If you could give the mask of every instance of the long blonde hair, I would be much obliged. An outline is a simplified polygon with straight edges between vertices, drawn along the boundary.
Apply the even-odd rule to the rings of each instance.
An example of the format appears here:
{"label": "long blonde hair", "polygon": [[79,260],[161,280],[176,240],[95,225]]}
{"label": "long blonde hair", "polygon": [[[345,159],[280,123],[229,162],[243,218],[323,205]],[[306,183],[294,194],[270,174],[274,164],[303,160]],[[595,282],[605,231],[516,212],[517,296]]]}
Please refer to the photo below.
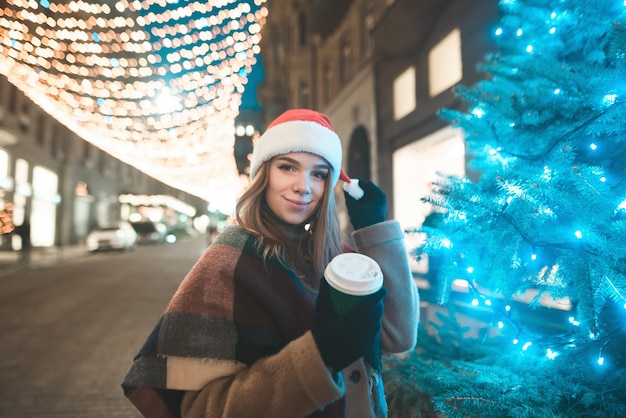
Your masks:
{"label": "long blonde hair", "polygon": [[[273,215],[266,202],[264,194],[269,183],[269,160],[262,165],[249,186],[238,200],[235,211],[237,223],[244,229],[254,234],[264,246],[263,254],[266,260],[273,255],[294,270],[301,277],[305,275],[306,269],[302,267],[303,257],[291,256],[287,245],[286,238],[279,228],[272,222]],[[339,224],[334,190],[330,183],[330,174],[326,180],[323,196],[312,216],[308,221],[309,227],[307,232],[303,232],[301,247],[302,251],[308,252],[316,279],[321,278],[325,268],[332,258],[342,252]]]}

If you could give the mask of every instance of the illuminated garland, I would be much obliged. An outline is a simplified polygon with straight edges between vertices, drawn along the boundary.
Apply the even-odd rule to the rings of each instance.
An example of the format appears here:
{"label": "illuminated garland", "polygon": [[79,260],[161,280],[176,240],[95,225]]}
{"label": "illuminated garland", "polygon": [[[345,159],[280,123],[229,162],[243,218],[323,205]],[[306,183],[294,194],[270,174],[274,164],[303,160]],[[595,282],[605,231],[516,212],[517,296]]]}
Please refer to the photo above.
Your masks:
{"label": "illuminated garland", "polygon": [[264,0],[158,1],[119,1],[107,3],[80,1],[62,2],[9,0],[0,11],[0,72],[42,108],[87,141],[167,184],[209,200],[232,200],[241,187],[233,157],[234,119],[238,113],[245,84],[259,53],[260,33],[267,15]]}

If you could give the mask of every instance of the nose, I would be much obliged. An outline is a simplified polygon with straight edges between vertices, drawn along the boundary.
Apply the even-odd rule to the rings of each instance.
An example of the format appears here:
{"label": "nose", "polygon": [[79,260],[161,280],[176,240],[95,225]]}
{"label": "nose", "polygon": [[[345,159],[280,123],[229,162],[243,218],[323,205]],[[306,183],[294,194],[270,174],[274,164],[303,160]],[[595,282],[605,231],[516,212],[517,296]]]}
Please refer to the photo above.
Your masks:
{"label": "nose", "polygon": [[311,189],[311,182],[309,176],[304,173],[299,173],[294,180],[293,187],[294,192],[304,194],[310,193]]}

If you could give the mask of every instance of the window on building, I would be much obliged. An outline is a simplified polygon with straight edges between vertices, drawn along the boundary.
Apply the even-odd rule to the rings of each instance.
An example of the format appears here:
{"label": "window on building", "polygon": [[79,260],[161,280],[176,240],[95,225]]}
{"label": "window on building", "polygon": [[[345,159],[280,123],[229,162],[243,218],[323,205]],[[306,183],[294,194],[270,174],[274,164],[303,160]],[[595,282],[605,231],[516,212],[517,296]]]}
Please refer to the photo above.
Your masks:
{"label": "window on building", "polygon": [[375,22],[373,1],[368,1],[364,11],[362,20],[361,29],[362,33],[361,35],[362,49],[361,53],[364,58],[368,58],[372,55],[374,47],[373,30]]}
{"label": "window on building", "polygon": [[270,49],[271,54],[271,58],[270,62],[271,62],[273,67],[277,68],[279,66],[282,47],[282,43],[281,42],[277,42],[271,46]]}
{"label": "window on building", "polygon": [[74,144],[76,139],[74,135],[70,135],[69,132],[66,131],[62,141],[63,147],[63,157],[66,158],[71,158],[72,154],[72,148]]}
{"label": "window on building", "polygon": [[332,90],[333,70],[331,65],[329,62],[325,62],[323,68],[323,98],[325,103],[329,103],[332,97]]}
{"label": "window on building", "polygon": [[54,127],[51,144],[51,149],[52,155],[56,157],[61,160],[65,159],[66,145],[66,138],[65,137],[66,133],[62,125],[58,124],[55,124]]}
{"label": "window on building", "polygon": [[292,48],[292,39],[293,33],[292,29],[290,25],[287,25],[284,30],[285,30],[284,45],[284,49],[285,53],[287,53],[291,52]]}
{"label": "window on building", "polygon": [[350,79],[352,71],[352,66],[353,54],[350,36],[347,34],[345,34],[341,37],[340,44],[339,74],[341,85],[346,84]]}
{"label": "window on building", "polygon": [[307,33],[308,29],[307,24],[307,18],[305,13],[304,12],[300,12],[298,16],[298,42],[300,47],[305,47],[307,44]]}
{"label": "window on building", "polygon": [[429,86],[430,96],[433,97],[445,91],[457,83],[462,80],[462,59],[461,34],[460,29],[456,28],[436,45],[429,53],[428,61],[429,71]]}
{"label": "window on building", "polygon": [[104,153],[105,152],[99,151],[97,153],[97,169],[100,174],[106,174],[106,159]]}
{"label": "window on building", "polygon": [[299,82],[298,95],[299,95],[298,100],[299,106],[302,108],[309,108],[310,104],[310,93],[309,84],[305,81],[300,80],[302,81]]}
{"label": "window on building", "polygon": [[271,59],[268,63],[268,65],[271,63],[275,69],[279,67],[284,55],[284,50],[285,48],[284,41],[280,35],[280,29],[274,25],[271,32],[275,41],[272,42],[271,51],[272,52]]}
{"label": "window on building", "polygon": [[37,119],[37,124],[35,132],[35,140],[38,145],[45,145],[45,135],[46,129],[47,123],[46,125],[47,119],[45,112],[39,112]]}
{"label": "window on building", "polygon": [[93,167],[94,163],[93,158],[93,149],[87,142],[83,141],[82,146],[82,155],[81,160],[80,160],[83,165],[90,168]]}
{"label": "window on building", "polygon": [[13,87],[15,86],[10,85],[8,89],[9,96],[8,99],[8,113],[12,114],[16,114],[17,113],[18,99],[17,88]]}
{"label": "window on building", "polygon": [[87,142],[83,141],[82,146],[82,150],[80,160],[81,164],[85,166],[88,166],[91,155],[91,151]]}
{"label": "window on building", "polygon": [[6,86],[5,82],[6,83],[5,79],[1,78],[0,79],[0,118],[1,120],[4,116],[6,111],[5,102]]}
{"label": "window on building", "polygon": [[406,116],[416,108],[416,71],[414,66],[410,66],[393,81],[393,107],[394,119],[398,120]]}
{"label": "window on building", "polygon": [[118,180],[119,179],[120,169],[120,161],[111,157],[109,157],[108,169],[107,176],[110,179]]}
{"label": "window on building", "polygon": [[131,179],[131,172],[130,168],[131,167],[126,164],[120,164],[120,171],[119,169],[120,177],[120,182],[125,185],[130,185],[132,184]]}
{"label": "window on building", "polygon": [[31,124],[30,109],[30,102],[24,98],[21,103],[19,116],[18,119],[20,128],[25,132],[27,131]]}

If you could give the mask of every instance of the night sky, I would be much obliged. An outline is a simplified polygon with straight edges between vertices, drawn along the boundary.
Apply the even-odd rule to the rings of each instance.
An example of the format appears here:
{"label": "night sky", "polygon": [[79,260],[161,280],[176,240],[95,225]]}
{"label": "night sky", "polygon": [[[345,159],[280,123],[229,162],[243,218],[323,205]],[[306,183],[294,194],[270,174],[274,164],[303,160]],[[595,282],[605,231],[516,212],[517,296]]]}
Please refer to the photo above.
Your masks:
{"label": "night sky", "polygon": [[242,96],[242,102],[241,109],[252,110],[259,110],[263,107],[258,102],[256,93],[257,85],[264,80],[264,71],[262,63],[261,56],[257,54],[257,64],[254,65],[251,73],[249,77],[249,80],[245,87],[245,90]]}

